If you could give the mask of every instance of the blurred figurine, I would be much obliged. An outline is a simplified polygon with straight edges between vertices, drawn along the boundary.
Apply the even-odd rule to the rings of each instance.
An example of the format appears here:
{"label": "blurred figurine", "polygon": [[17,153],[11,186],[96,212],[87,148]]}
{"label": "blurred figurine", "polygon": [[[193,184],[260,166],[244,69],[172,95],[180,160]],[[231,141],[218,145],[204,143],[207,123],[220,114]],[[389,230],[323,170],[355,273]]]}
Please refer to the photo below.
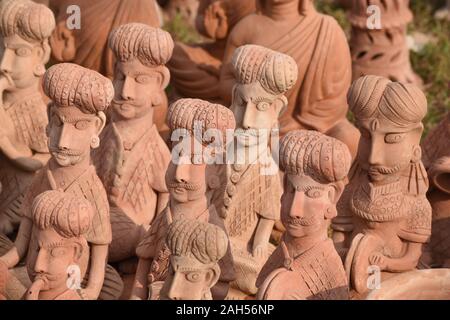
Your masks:
{"label": "blurred figurine", "polygon": [[173,46],[172,38],[166,31],[143,24],[131,23],[119,27],[111,33],[109,44],[116,57],[116,70],[114,79],[115,95],[112,103],[111,120],[102,133],[100,148],[96,149],[93,156],[97,172],[107,191],[111,211],[112,241],[109,250],[109,262],[119,262],[135,256],[136,247],[155,218],[166,206],[169,196],[165,181],[165,173],[170,160],[170,152],[158,132],[153,122],[154,116],[154,107],[160,104],[163,99],[161,93],[168,84],[170,76],[165,64],[171,57]]}
{"label": "blurred figurine", "polygon": [[298,80],[286,94],[288,100],[287,111],[279,118],[281,137],[291,130],[309,129],[318,131],[338,139],[347,144],[353,156],[356,154],[359,136],[358,130],[346,119],[348,109],[346,95],[351,83],[351,61],[350,52],[345,34],[333,17],[317,13],[312,0],[257,0],[258,13],[248,15],[237,24],[230,33],[223,61],[220,83],[221,96],[227,104],[231,103],[233,87],[237,80],[234,73],[232,63],[232,57],[235,50],[242,45],[251,44],[259,45],[290,56],[294,59],[297,65]]}
{"label": "blurred figurine", "polygon": [[48,123],[47,112],[47,107],[40,89],[40,80],[45,72],[45,66],[49,59],[51,50],[49,44],[49,38],[55,27],[55,20],[51,11],[46,7],[28,0],[2,0],[0,4],[0,33],[2,46],[0,68],[0,91],[2,98],[0,105],[0,182],[3,186],[3,192],[0,196],[0,233],[9,234],[15,230],[20,222],[19,208],[36,171],[42,168],[50,157],[47,145],[47,140],[45,129]]}
{"label": "blurred figurine", "polygon": [[190,98],[198,98],[214,102],[220,103],[221,99],[219,91],[219,86],[220,68],[221,68],[228,36],[233,28],[242,18],[255,11],[255,0],[200,0],[196,21],[196,27],[199,33],[212,40],[206,42],[194,45],[189,45],[179,42],[176,43],[173,56],[168,65],[172,75],[171,83],[175,90],[175,95]]}
{"label": "blurred figurine", "polygon": [[352,31],[350,45],[352,54],[353,70],[353,80],[356,80],[362,76],[369,75],[376,75],[385,77],[392,81],[396,81],[421,85],[422,81],[417,74],[414,73],[410,61],[409,50],[407,42],[407,26],[413,19],[413,15],[409,8],[409,0],[384,1],[382,0],[347,0],[347,7],[349,11],[349,19],[352,26]]}
{"label": "blurred figurine", "polygon": [[280,244],[265,264],[258,278],[258,298],[266,300],[337,300],[348,299],[348,288],[347,279],[342,262],[328,234],[329,223],[337,214],[336,205],[344,189],[351,164],[351,156],[346,145],[335,139],[314,131],[301,130],[288,133],[281,142],[280,157],[281,169],[285,172],[284,181],[284,191],[281,201],[281,219],[286,229]]}
{"label": "blurred figurine", "polygon": [[89,247],[85,237],[89,230],[94,212],[92,206],[86,199],[78,197],[72,194],[56,190],[50,190],[41,194],[34,199],[32,207],[33,225],[32,237],[39,244],[36,255],[36,259],[27,261],[28,273],[33,282],[25,296],[25,300],[84,300],[83,293],[81,289],[81,283],[86,273],[89,262]]}
{"label": "blurred figurine", "polygon": [[171,254],[168,274],[161,291],[160,299],[164,300],[168,299],[173,300],[212,300],[211,290],[220,278],[221,270],[217,262],[224,257],[227,251],[229,242],[226,233],[220,228],[212,224],[201,222],[196,220],[180,219],[170,225],[166,241]]}
{"label": "blurred figurine", "polygon": [[357,295],[362,296],[369,290],[373,272],[380,276],[382,281],[397,273],[409,271],[416,268],[422,255],[423,245],[429,241],[431,230],[431,208],[426,196],[428,185],[427,173],[421,160],[422,154],[420,143],[423,130],[422,120],[427,113],[427,100],[422,91],[414,85],[391,81],[377,76],[366,76],[357,80],[352,86],[349,92],[349,104],[362,135],[356,159],[349,176],[350,182],[346,188],[338,204],[338,214],[333,223],[333,237],[337,248],[344,257],[346,253],[345,267],[350,281],[350,285]]}

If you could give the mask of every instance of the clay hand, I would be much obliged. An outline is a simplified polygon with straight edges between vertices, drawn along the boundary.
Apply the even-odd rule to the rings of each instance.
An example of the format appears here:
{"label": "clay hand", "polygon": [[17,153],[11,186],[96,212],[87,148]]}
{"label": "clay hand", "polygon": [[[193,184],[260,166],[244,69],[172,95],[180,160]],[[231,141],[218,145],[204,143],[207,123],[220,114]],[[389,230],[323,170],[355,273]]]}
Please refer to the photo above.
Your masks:
{"label": "clay hand", "polygon": [[375,265],[379,267],[382,271],[383,270],[387,269],[387,260],[388,258],[381,253],[379,252],[375,253],[374,253],[369,257],[369,261],[371,265]]}
{"label": "clay hand", "polygon": [[257,245],[253,250],[253,256],[259,260],[261,260],[265,259],[267,254],[267,250],[266,246],[261,245]]}
{"label": "clay hand", "polygon": [[215,2],[209,6],[206,10],[204,16],[204,27],[207,34],[210,38],[215,39],[223,39],[226,37],[228,30],[228,25],[227,18],[226,14],[224,10],[221,6],[221,2]]}

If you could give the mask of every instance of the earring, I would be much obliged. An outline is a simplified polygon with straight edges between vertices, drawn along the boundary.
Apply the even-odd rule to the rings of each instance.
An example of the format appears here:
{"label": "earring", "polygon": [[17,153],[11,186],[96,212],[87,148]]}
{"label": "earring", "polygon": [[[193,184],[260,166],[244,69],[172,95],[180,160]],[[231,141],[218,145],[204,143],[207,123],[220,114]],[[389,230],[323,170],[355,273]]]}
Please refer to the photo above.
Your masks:
{"label": "earring", "polygon": [[36,67],[35,65],[34,71],[34,75],[38,77],[40,77],[44,75],[46,70],[45,71],[45,66],[43,65],[37,65]]}
{"label": "earring", "polygon": [[413,147],[412,158],[411,160],[413,163],[417,163],[421,160],[422,156],[422,150],[420,146],[417,145]]}
{"label": "earring", "polygon": [[335,207],[329,206],[327,209],[327,215],[329,216],[333,216],[337,214],[337,211]]}
{"label": "earring", "polygon": [[214,300],[212,299],[212,295],[210,291],[211,290],[205,290],[207,291],[204,291],[202,296],[202,300]]}
{"label": "earring", "polygon": [[100,140],[98,136],[94,136],[96,137],[92,137],[91,142],[91,148],[93,149],[98,148],[100,144]]}

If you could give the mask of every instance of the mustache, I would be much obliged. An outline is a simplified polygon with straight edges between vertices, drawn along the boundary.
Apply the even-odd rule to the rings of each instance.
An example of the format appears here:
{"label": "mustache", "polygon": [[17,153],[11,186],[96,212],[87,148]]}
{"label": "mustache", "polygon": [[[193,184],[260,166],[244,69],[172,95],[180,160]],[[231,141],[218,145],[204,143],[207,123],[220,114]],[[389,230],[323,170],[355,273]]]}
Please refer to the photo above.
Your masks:
{"label": "mustache", "polygon": [[369,175],[377,175],[381,174],[384,175],[388,175],[396,173],[400,171],[401,169],[401,165],[395,165],[394,167],[380,166],[370,166],[368,172]]}
{"label": "mustache", "polygon": [[50,147],[49,149],[51,153],[55,153],[60,155],[71,156],[80,156],[84,153],[80,150],[72,149],[63,149],[55,147]]}
{"label": "mustache", "polygon": [[125,104],[133,106],[141,106],[143,103],[143,101],[139,100],[134,100],[136,99],[131,100],[113,99],[112,101],[112,105],[119,106],[120,106]]}
{"label": "mustache", "polygon": [[35,281],[37,280],[42,280],[46,283],[53,281],[56,281],[58,278],[58,276],[49,274],[44,272],[33,272],[33,279],[34,277]]}
{"label": "mustache", "polygon": [[185,189],[191,191],[195,191],[200,189],[201,185],[202,184],[197,183],[193,183],[177,182],[170,182],[167,184],[168,188],[175,189],[180,188]]}
{"label": "mustache", "polygon": [[304,217],[299,217],[297,218],[289,218],[287,221],[288,224],[296,226],[310,226],[316,223],[319,220],[315,217],[306,218]]}
{"label": "mustache", "polygon": [[241,136],[243,135],[253,137],[259,137],[260,135],[260,134],[259,130],[255,129],[245,129],[239,128],[235,130],[235,135],[237,136]]}

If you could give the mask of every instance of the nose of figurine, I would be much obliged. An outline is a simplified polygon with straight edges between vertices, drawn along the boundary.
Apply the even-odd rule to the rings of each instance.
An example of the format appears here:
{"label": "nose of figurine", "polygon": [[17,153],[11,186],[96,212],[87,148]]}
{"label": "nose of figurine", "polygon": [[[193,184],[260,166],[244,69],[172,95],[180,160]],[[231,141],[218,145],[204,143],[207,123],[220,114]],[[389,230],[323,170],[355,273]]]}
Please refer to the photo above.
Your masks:
{"label": "nose of figurine", "polygon": [[62,150],[69,150],[70,148],[70,142],[73,138],[73,134],[69,131],[71,131],[68,125],[64,124],[63,125],[60,134],[58,144],[59,149]]}
{"label": "nose of figurine", "polygon": [[250,100],[247,104],[244,114],[242,122],[242,128],[246,130],[253,128],[253,122],[255,118],[254,111],[253,113],[255,107],[254,105]]}
{"label": "nose of figurine", "polygon": [[183,163],[181,163],[176,166],[175,175],[175,180],[178,182],[183,182],[185,183],[189,181],[189,164]]}
{"label": "nose of figurine", "polygon": [[168,291],[167,296],[170,300],[182,300],[181,289],[181,288],[178,284],[178,279],[180,275],[177,273],[176,272],[173,276],[173,278]]}
{"label": "nose of figurine", "polygon": [[12,55],[10,51],[11,50],[5,50],[1,59],[0,65],[0,69],[2,73],[7,74],[11,73],[12,69]]}
{"label": "nose of figurine", "polygon": [[37,257],[35,265],[34,270],[36,273],[43,273],[47,272],[47,266],[45,262],[46,258],[45,256],[45,252],[41,249]]}
{"label": "nose of figurine", "polygon": [[303,216],[304,214],[304,202],[305,196],[304,192],[300,192],[296,191],[293,198],[289,213],[290,218],[298,218]]}
{"label": "nose of figurine", "polygon": [[134,86],[131,79],[128,77],[126,77],[121,91],[121,95],[124,100],[133,100],[134,94]]}

